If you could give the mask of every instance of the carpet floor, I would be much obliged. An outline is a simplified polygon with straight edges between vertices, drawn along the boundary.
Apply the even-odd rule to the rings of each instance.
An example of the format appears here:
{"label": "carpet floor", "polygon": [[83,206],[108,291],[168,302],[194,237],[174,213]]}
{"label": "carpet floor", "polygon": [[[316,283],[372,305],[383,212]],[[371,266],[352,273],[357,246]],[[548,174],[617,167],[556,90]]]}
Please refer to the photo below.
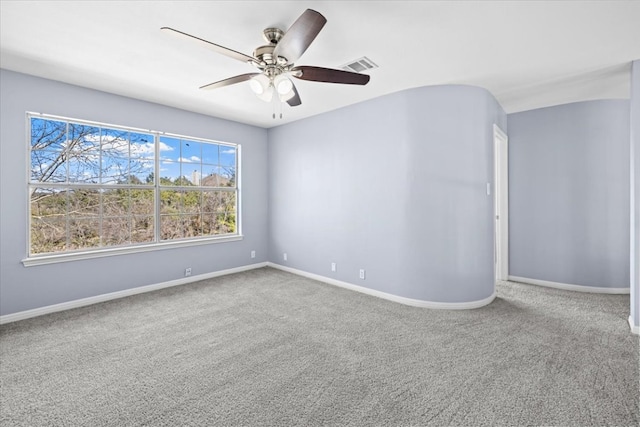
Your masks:
{"label": "carpet floor", "polygon": [[216,426],[450,426],[515,426],[524,425],[585,426],[592,425],[637,426],[639,422],[639,338],[630,333],[628,325],[629,296],[578,293],[507,282],[498,284],[498,298],[485,308],[461,311],[433,310],[410,307],[321,283],[270,268],[263,268],[21,321],[0,326],[0,425],[5,426]]}

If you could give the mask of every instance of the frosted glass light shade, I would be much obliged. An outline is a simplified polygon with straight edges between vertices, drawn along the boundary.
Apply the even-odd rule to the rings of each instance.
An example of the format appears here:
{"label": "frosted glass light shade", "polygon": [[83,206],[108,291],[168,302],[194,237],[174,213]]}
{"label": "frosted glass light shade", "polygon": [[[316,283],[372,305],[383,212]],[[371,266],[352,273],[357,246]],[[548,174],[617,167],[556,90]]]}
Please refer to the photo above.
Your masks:
{"label": "frosted glass light shade", "polygon": [[252,91],[257,95],[261,95],[265,90],[263,86],[254,78],[250,80],[249,84]]}
{"label": "frosted glass light shade", "polygon": [[274,84],[279,95],[283,95],[287,94],[292,91],[293,85],[293,84],[289,78],[283,75],[278,75],[274,80]]}
{"label": "frosted glass light shade", "polygon": [[266,102],[270,102],[272,98],[274,89],[272,84],[269,78],[265,74],[261,74],[250,79],[249,83],[251,90],[255,93],[257,97]]}
{"label": "frosted glass light shade", "polygon": [[285,102],[292,98],[295,94],[296,93],[292,90],[291,89],[288,93],[282,94],[279,93],[278,95],[281,101],[284,102]]}

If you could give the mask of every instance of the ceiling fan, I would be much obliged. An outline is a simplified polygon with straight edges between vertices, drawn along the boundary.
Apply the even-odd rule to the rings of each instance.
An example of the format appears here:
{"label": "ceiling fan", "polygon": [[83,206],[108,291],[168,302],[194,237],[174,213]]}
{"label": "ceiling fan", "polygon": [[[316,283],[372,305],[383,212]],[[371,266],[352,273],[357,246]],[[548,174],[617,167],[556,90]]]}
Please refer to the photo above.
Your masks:
{"label": "ceiling fan", "polygon": [[252,56],[244,54],[200,38],[169,27],[162,27],[161,30],[190,40],[194,40],[218,53],[251,64],[261,71],[239,75],[199,87],[203,89],[214,89],[248,81],[253,92],[262,100],[270,102],[275,92],[280,100],[293,107],[302,104],[296,88],[289,76],[303,80],[330,83],[365,85],[369,82],[370,76],[342,70],[310,66],[294,66],[294,62],[298,60],[317,36],[327,21],[325,17],[318,12],[308,8],[292,25],[286,32],[276,28],[268,28],[263,31],[263,35],[268,44],[255,49]]}

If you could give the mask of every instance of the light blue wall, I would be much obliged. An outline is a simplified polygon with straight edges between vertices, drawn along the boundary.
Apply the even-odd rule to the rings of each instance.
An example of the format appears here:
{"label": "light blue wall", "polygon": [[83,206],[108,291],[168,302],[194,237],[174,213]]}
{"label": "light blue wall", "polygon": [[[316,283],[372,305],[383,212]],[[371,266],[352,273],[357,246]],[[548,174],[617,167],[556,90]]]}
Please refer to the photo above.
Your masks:
{"label": "light blue wall", "polygon": [[555,106],[508,115],[509,131],[509,143],[510,275],[567,284],[600,287],[624,288],[629,286],[629,102],[625,100],[601,100]]}
{"label": "light blue wall", "polygon": [[[404,297],[433,302],[464,302],[482,300],[493,293],[493,199],[485,194],[486,183],[493,181],[492,152],[492,123],[506,131],[507,117],[487,90],[465,86],[424,87],[397,93],[268,130],[3,70],[0,74],[1,94],[0,157],[0,315],[181,278],[185,267],[192,267],[195,275],[270,260],[276,263]],[[24,268],[20,261],[26,255],[26,110],[239,143],[243,146],[243,241]],[[628,154],[630,126],[637,172],[640,99],[640,66],[634,62],[630,124],[628,101],[596,101],[565,105],[509,115],[511,275],[597,287],[621,287],[629,284],[629,270],[635,275],[631,311],[638,324],[638,264],[629,266],[629,234],[638,248],[638,233],[628,231],[630,207],[639,225],[638,172],[631,189]],[[360,267],[368,271],[364,282],[357,277]],[[330,272],[330,262],[338,263],[338,272]],[[249,258],[250,250],[257,250],[257,259]],[[629,206],[630,189],[636,198]],[[290,256],[286,263],[281,257],[284,251]]]}
{"label": "light blue wall", "polygon": [[[267,261],[267,130],[136,100],[7,71],[0,70],[1,110],[0,129],[0,316],[35,308],[167,281],[183,277],[185,267],[191,267],[194,275],[202,274],[259,262]],[[26,256],[27,203],[26,180],[28,171],[25,111],[40,112],[68,117],[155,130],[242,144],[242,224],[244,236],[243,241],[125,255],[25,268],[20,261]],[[250,258],[251,249],[257,251],[256,259]]]}
{"label": "light blue wall", "polygon": [[630,193],[631,197],[631,236],[630,240],[631,246],[631,255],[630,259],[631,265],[631,289],[630,293],[631,301],[631,320],[635,327],[640,327],[640,60],[635,60],[632,65],[631,84],[631,97],[630,118],[631,132],[630,137],[631,181],[631,189]]}
{"label": "light blue wall", "polygon": [[[440,86],[410,89],[269,130],[270,242],[269,258],[272,262],[402,297],[426,301],[451,303],[477,301],[490,297],[494,290],[492,197],[486,194],[486,183],[493,181],[493,124],[497,123],[506,131],[506,116],[492,96],[484,89],[467,86]],[[366,280],[359,279],[358,273],[361,268],[366,270]],[[330,272],[330,262],[337,262],[337,273]],[[288,262],[282,259],[286,251]]]}

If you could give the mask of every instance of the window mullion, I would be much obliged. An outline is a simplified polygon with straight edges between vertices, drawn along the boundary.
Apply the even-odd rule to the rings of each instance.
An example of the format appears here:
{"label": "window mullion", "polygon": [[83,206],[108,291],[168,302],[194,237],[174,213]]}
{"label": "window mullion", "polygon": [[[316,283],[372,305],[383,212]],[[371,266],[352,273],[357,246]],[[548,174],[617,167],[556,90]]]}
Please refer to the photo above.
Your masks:
{"label": "window mullion", "polygon": [[154,225],[154,238],[155,242],[161,242],[161,208],[160,185],[160,137],[159,133],[155,133],[154,136],[154,176]]}
{"label": "window mullion", "polygon": [[67,145],[63,148],[64,164],[66,171],[66,181],[65,183],[67,187],[65,191],[65,227],[66,241],[65,250],[69,251],[71,246],[70,231],[71,226],[70,222],[69,207],[69,193],[70,189],[68,186],[70,182],[69,175],[69,141],[71,140],[70,131],[70,124],[67,120],[66,125],[66,137]]}
{"label": "window mullion", "polygon": [[[104,232],[103,225],[104,205],[103,207],[104,199],[104,192],[102,186],[99,190],[99,208],[98,212],[99,218],[99,246],[102,247],[105,245]],[[102,159],[103,147],[103,129],[104,128],[100,127],[100,137],[99,162],[98,183],[101,187],[103,180],[103,172],[102,167],[103,163]]]}

